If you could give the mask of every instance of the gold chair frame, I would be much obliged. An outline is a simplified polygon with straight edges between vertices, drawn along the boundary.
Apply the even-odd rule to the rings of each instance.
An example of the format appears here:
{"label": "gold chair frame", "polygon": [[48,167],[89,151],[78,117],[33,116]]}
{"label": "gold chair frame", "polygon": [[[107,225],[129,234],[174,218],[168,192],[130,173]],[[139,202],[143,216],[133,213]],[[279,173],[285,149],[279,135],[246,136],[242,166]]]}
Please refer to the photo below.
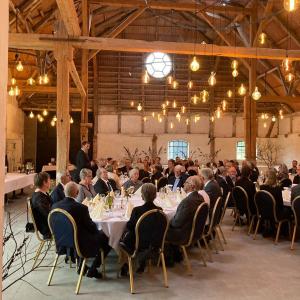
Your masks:
{"label": "gold chair frame", "polygon": [[48,250],[51,246],[52,240],[52,238],[47,239],[43,239],[38,230],[37,227],[33,213],[31,206],[31,201],[30,203],[31,197],[27,198],[27,205],[29,214],[33,224],[35,233],[39,242],[39,245],[37,250],[35,254],[34,261],[32,268],[32,270],[36,267],[38,260],[39,257],[43,248],[47,241],[48,242],[49,242]]}
{"label": "gold chair frame", "polygon": [[[136,235],[135,249],[134,253],[131,255],[122,248],[121,249],[123,253],[127,256],[128,260],[129,271],[130,283],[130,290],[131,294],[135,294],[134,286],[133,265],[133,261],[135,258],[138,252],[139,242],[139,227],[143,220],[149,215],[155,213],[159,213],[163,215],[165,217],[166,221],[166,228],[164,233],[161,247],[159,250],[159,262],[161,262],[162,266],[164,281],[164,285],[167,289],[168,287],[168,281],[166,265],[165,266],[164,247],[166,234],[169,226],[169,221],[167,217],[163,212],[162,210],[158,209],[153,209],[144,213],[138,220],[135,227],[135,237]],[[151,262],[150,260],[149,265],[149,267]]]}
{"label": "gold chair frame", "polygon": [[[167,179],[165,176],[163,176],[159,178],[157,184],[157,190],[161,181]],[[169,184],[167,182],[167,184],[165,186]]]}
{"label": "gold chair frame", "polygon": [[293,200],[292,205],[291,207],[294,215],[295,224],[294,225],[293,234],[291,242],[291,246],[290,249],[293,250],[294,250],[294,245],[296,234],[297,229],[300,224],[298,224],[297,216],[294,206],[295,201],[300,201],[300,196],[298,196]]}
{"label": "gold chair frame", "polygon": [[[61,213],[66,216],[71,223],[73,227],[73,229],[75,249],[78,256],[83,259],[82,265],[80,271],[79,277],[77,283],[75,291],[75,294],[78,294],[80,289],[81,284],[87,258],[83,256],[80,250],[78,241],[77,236],[77,226],[75,221],[71,215],[71,214],[64,210],[59,208],[57,208],[53,210],[49,213],[48,220],[49,227],[53,237],[54,237],[54,236],[50,221],[52,214],[57,213]],[[54,262],[50,272],[48,280],[47,285],[50,286],[52,279],[57,263],[58,259],[60,255],[56,254]],[[100,249],[101,258],[102,266],[102,274],[104,278],[105,276],[105,262],[104,253],[102,249]],[[55,238],[54,239],[54,244],[55,242]]]}
{"label": "gold chair frame", "polygon": [[222,223],[226,212],[227,207],[231,194],[231,192],[228,192],[224,205],[220,221],[221,222],[217,225],[220,231],[222,238],[224,242],[224,244],[227,244],[227,241],[224,234],[222,229],[221,226]]}
{"label": "gold chair frame", "polygon": [[261,191],[256,192],[254,199],[255,205],[256,205],[257,213],[258,220],[253,238],[254,241],[256,238],[257,232],[261,221],[261,217],[259,212],[258,207],[256,203],[256,197],[258,193],[264,193],[270,196],[272,200],[273,206],[273,213],[275,224],[277,227],[276,237],[274,243],[276,246],[278,243],[278,241],[281,227],[282,223],[287,222],[288,222],[289,226],[289,230],[290,228],[290,221],[287,219],[283,219],[279,221],[277,217],[276,210],[276,202],[273,196],[270,192],[263,190],[259,190]]}

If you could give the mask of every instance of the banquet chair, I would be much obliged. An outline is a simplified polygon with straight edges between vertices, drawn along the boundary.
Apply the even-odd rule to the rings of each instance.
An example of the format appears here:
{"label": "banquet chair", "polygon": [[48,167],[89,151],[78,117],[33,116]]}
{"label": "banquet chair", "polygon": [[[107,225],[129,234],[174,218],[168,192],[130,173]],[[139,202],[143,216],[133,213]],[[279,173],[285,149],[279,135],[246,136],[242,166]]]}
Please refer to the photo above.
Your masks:
{"label": "banquet chair", "polygon": [[39,257],[43,248],[46,243],[48,244],[48,249],[46,250],[49,250],[51,246],[52,238],[50,238],[44,239],[37,229],[37,224],[36,224],[32,209],[31,204],[31,197],[27,198],[27,204],[28,212],[32,221],[34,227],[34,231],[36,235],[39,242],[39,246],[37,250],[34,258],[34,262],[32,268],[33,269],[36,267],[38,260]]}
{"label": "banquet chair", "polygon": [[291,244],[291,250],[295,249],[294,248],[294,243],[296,235],[297,228],[300,226],[300,196],[298,196],[293,200],[292,205],[292,209],[294,216],[294,226],[292,239]]}
{"label": "banquet chair", "polygon": [[151,183],[151,179],[149,177],[145,177],[140,181],[143,183]]}
{"label": "banquet chair", "polygon": [[234,201],[235,207],[235,218],[234,223],[232,229],[233,232],[235,227],[235,226],[238,221],[240,222],[240,219],[243,214],[246,214],[247,221],[249,225],[248,234],[249,235],[250,235],[252,228],[255,216],[251,214],[251,212],[249,206],[249,201],[247,193],[243,188],[239,186],[235,186],[232,191],[232,196]]}
{"label": "banquet chair", "polygon": [[[130,291],[132,294],[135,293],[134,286],[133,265],[134,261],[138,256],[141,251],[150,250],[150,258],[149,265],[151,262],[151,257],[156,254],[160,255],[159,256],[159,260],[162,266],[164,281],[164,286],[168,287],[167,269],[165,264],[164,249],[165,238],[169,225],[169,221],[167,217],[162,210],[158,209],[154,209],[146,212],[139,218],[137,223],[135,227],[135,235],[136,239],[135,244],[135,248],[133,253],[129,253],[126,247],[122,247],[122,243],[120,248],[123,253],[127,256],[129,269],[130,285]],[[148,229],[150,225],[152,227],[151,234],[144,235],[143,233],[147,227]],[[149,247],[146,249],[141,249],[141,245],[146,245]]]}
{"label": "banquet chair", "polygon": [[276,202],[273,196],[270,192],[263,190],[259,190],[261,191],[256,192],[254,199],[255,204],[257,209],[257,214],[258,220],[255,231],[253,239],[256,239],[257,232],[262,219],[263,220],[269,220],[274,221],[277,226],[277,231],[275,241],[274,240],[275,246],[278,242],[278,240],[282,223],[287,222],[290,224],[288,219],[282,218],[279,217],[276,212]]}
{"label": "banquet chair", "polygon": [[192,226],[187,242],[183,244],[179,245],[173,242],[172,243],[172,244],[180,246],[183,252],[184,258],[187,268],[188,274],[192,276],[192,271],[190,262],[187,253],[186,249],[192,245],[196,242],[197,242],[198,247],[200,250],[200,255],[203,262],[204,266],[207,266],[206,263],[204,256],[203,257],[201,246],[199,240],[201,240],[202,239],[209,210],[207,203],[203,203],[198,206],[193,218]]}
{"label": "banquet chair", "polygon": [[[223,247],[219,234],[217,226],[220,221],[221,217],[220,218],[222,211],[222,198],[218,197],[217,201],[215,203],[211,217],[209,226],[205,235],[203,235],[203,240],[205,244],[206,249],[208,253],[210,261],[212,262],[212,258],[210,250],[208,246],[208,242],[207,242],[206,238],[210,238],[216,253],[218,253],[218,249],[216,245],[215,238],[216,236],[220,245],[222,250],[224,250]],[[214,232],[215,234],[215,236],[214,237]]]}
{"label": "banquet chair", "polygon": [[166,186],[167,184],[168,186],[168,179],[165,177],[161,177],[158,181],[157,186],[157,190],[158,192],[161,188]]}
{"label": "banquet chair", "polygon": [[228,244],[227,243],[225,236],[221,227],[221,225],[223,221],[225,215],[229,200],[231,196],[231,192],[229,192],[226,197],[223,207],[221,215],[220,221],[217,225],[218,229],[219,228],[222,238],[224,242],[224,244]]}
{"label": "banquet chair", "polygon": [[[66,211],[60,208],[56,208],[49,213],[48,220],[49,227],[54,238],[56,249],[56,256],[52,267],[49,276],[47,284],[50,286],[55,269],[60,255],[65,254],[65,250],[74,250],[78,257],[82,259],[82,263],[79,276],[76,287],[75,292],[77,295],[79,292],[83,275],[86,264],[86,261],[88,257],[84,257],[81,252],[78,241],[78,237],[77,226],[72,216]],[[104,257],[104,253],[102,249],[100,249],[101,258],[102,264],[102,274],[104,278],[105,262]]]}

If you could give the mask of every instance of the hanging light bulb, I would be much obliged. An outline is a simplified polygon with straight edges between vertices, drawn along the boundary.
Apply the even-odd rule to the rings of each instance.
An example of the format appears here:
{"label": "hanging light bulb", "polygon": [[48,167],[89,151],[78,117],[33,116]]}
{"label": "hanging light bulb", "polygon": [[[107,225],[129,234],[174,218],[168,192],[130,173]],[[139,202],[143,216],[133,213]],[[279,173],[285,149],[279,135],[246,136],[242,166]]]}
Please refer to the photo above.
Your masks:
{"label": "hanging light bulb", "polygon": [[131,101],[130,104],[131,107],[134,107],[134,103],[135,105],[134,101]]}
{"label": "hanging light bulb", "polygon": [[198,99],[199,99],[197,95],[195,93],[195,95],[191,97],[192,103],[196,105],[198,103]]}
{"label": "hanging light bulb", "polygon": [[71,116],[70,118],[70,124],[73,124],[74,122],[73,118]]}
{"label": "hanging light bulb", "polygon": [[44,115],[42,116],[47,116],[48,114],[48,112],[45,108],[42,113]]}
{"label": "hanging light bulb", "polygon": [[174,108],[178,107],[177,106],[177,104],[175,100],[174,99],[172,106]]}
{"label": "hanging light bulb", "polygon": [[196,57],[197,56],[194,56],[192,62],[190,64],[190,69],[194,72],[198,71],[200,67],[200,65]]}
{"label": "hanging light bulb", "polygon": [[172,84],[172,88],[175,89],[177,89],[179,84],[178,81],[174,80]]}
{"label": "hanging light bulb", "polygon": [[247,90],[245,86],[242,84],[244,83],[242,83],[238,90],[239,95],[244,96],[245,95]]}
{"label": "hanging light bulb", "polygon": [[142,110],[142,107],[141,103],[138,103],[137,110],[140,111]]}
{"label": "hanging light bulb", "polygon": [[287,56],[282,62],[282,67],[285,72],[289,72],[291,69],[292,62],[291,61]]}
{"label": "hanging light bulb", "polygon": [[48,84],[49,82],[50,81],[48,76],[46,72],[43,76],[42,81],[43,79],[43,84]]}
{"label": "hanging light bulb", "polygon": [[17,82],[15,78],[13,76],[11,79],[11,83],[12,85],[16,85]]}
{"label": "hanging light bulb", "polygon": [[196,123],[200,120],[200,116],[199,115],[195,115],[194,118],[194,123]]}
{"label": "hanging light bulb", "polygon": [[162,117],[159,117],[158,120],[159,123],[162,123],[163,120]]}
{"label": "hanging light bulb", "polygon": [[228,98],[230,98],[234,95],[233,94],[232,90],[228,90],[227,93]]}
{"label": "hanging light bulb", "polygon": [[272,122],[276,122],[276,118],[273,114],[271,121],[272,119]]}
{"label": "hanging light bulb", "polygon": [[143,118],[144,123],[145,122],[147,121],[147,117],[145,115]]}
{"label": "hanging light bulb", "polygon": [[208,80],[208,84],[211,86],[214,86],[216,83],[216,78],[215,77],[216,73],[215,72],[211,72],[211,74]]}
{"label": "hanging light bulb", "polygon": [[235,79],[239,74],[238,70],[237,69],[233,69],[232,74],[232,75]]}
{"label": "hanging light bulb", "polygon": [[31,111],[29,115],[29,118],[33,119],[34,117],[34,115],[32,111]]}
{"label": "hanging light bulb", "polygon": [[190,121],[188,118],[185,120],[186,125],[189,125]]}
{"label": "hanging light bulb", "polygon": [[181,112],[183,115],[186,111],[186,108],[187,107],[183,106],[181,108]]}
{"label": "hanging light bulb", "polygon": [[172,85],[173,81],[173,77],[174,76],[170,75],[167,77],[167,81],[169,85]]}
{"label": "hanging light bulb", "polygon": [[43,76],[41,75],[40,74],[38,78],[38,82],[41,86],[43,83]]}
{"label": "hanging light bulb", "polygon": [[162,106],[162,109],[166,109],[166,104],[164,103],[160,106]]}
{"label": "hanging light bulb", "polygon": [[191,81],[189,81],[187,85],[188,87],[188,89],[192,89],[193,87],[193,82]]}
{"label": "hanging light bulb", "polygon": [[283,114],[283,110],[281,108],[279,111],[279,115],[282,115]]}
{"label": "hanging light bulb", "polygon": [[57,117],[55,115],[53,118],[54,123],[55,122],[57,121]]}
{"label": "hanging light bulb", "polygon": [[151,114],[154,119],[155,116],[155,112],[151,112],[153,113]]}
{"label": "hanging light bulb", "polygon": [[43,122],[44,120],[44,119],[41,115],[39,119],[38,118],[39,122]]}
{"label": "hanging light bulb", "polygon": [[264,45],[266,43],[267,37],[266,33],[262,32],[261,32],[258,38],[259,42],[260,45]]}
{"label": "hanging light bulb", "polygon": [[227,107],[227,101],[224,99],[222,102],[222,110],[225,111],[226,111]]}
{"label": "hanging light bulb", "polygon": [[264,129],[265,128],[267,127],[267,123],[265,121],[263,124]]}
{"label": "hanging light bulb", "polygon": [[261,118],[263,121],[265,119],[265,115],[266,114],[262,113]]}
{"label": "hanging light bulb", "polygon": [[296,76],[292,73],[290,72],[285,76],[285,80],[290,83],[293,81],[294,81],[295,77]]}
{"label": "hanging light bulb", "polygon": [[231,63],[231,68],[233,69],[237,69],[239,64],[237,60],[233,60]]}
{"label": "hanging light bulb", "polygon": [[266,120],[269,119],[269,116],[266,112],[265,114],[265,118]]}
{"label": "hanging light bulb", "polygon": [[283,5],[285,10],[289,12],[292,12],[296,10],[297,8],[298,10],[299,4],[299,0],[284,0]]}
{"label": "hanging light bulb", "polygon": [[201,99],[203,103],[207,102],[209,98],[209,93],[208,91],[204,89],[204,90],[200,92],[200,99]]}
{"label": "hanging light bulb", "polygon": [[14,90],[15,94],[15,96],[19,96],[20,94],[20,88],[19,90],[18,86],[15,86]]}
{"label": "hanging light bulb", "polygon": [[256,85],[254,92],[253,90],[252,96],[253,100],[257,101],[258,100],[261,98],[261,93],[259,91],[257,86]]}
{"label": "hanging light bulb", "polygon": [[218,105],[216,112],[216,116],[218,119],[221,118],[221,109]]}
{"label": "hanging light bulb", "polygon": [[170,128],[173,129],[174,127],[174,126],[173,122],[170,122]]}
{"label": "hanging light bulb", "polygon": [[283,119],[285,117],[282,115],[280,115],[280,119]]}
{"label": "hanging light bulb", "polygon": [[150,81],[150,77],[146,69],[143,76],[143,83],[148,84]]}
{"label": "hanging light bulb", "polygon": [[212,123],[213,122],[215,121],[215,117],[213,116],[212,115],[210,119]]}
{"label": "hanging light bulb", "polygon": [[10,97],[11,96],[15,96],[15,91],[13,87],[11,86],[8,93]]}
{"label": "hanging light bulb", "polygon": [[19,60],[16,66],[16,70],[20,72],[23,71],[24,68],[22,64],[21,60]]}
{"label": "hanging light bulb", "polygon": [[163,109],[162,112],[165,117],[166,114],[166,109]]}
{"label": "hanging light bulb", "polygon": [[170,103],[167,99],[166,102],[166,106],[169,106]]}
{"label": "hanging light bulb", "polygon": [[53,119],[50,123],[53,128],[55,125],[55,121]]}
{"label": "hanging light bulb", "polygon": [[27,84],[32,86],[33,85],[35,84],[35,80],[31,77],[27,79]]}
{"label": "hanging light bulb", "polygon": [[177,121],[180,122],[181,120],[181,116],[179,112],[177,112],[176,117]]}

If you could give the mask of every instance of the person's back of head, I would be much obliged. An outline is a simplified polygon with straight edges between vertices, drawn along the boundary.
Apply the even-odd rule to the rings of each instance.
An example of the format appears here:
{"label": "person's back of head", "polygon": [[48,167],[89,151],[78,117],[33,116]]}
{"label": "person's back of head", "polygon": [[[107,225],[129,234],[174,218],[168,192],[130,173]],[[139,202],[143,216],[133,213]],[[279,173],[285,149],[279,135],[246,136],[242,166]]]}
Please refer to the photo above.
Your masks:
{"label": "person's back of head", "polygon": [[250,174],[251,174],[251,170],[249,166],[248,165],[244,165],[241,170],[241,177],[248,178],[249,178]]}
{"label": "person's back of head", "polygon": [[265,185],[271,186],[274,187],[277,185],[277,175],[275,170],[273,169],[269,169],[266,173],[266,178]]}
{"label": "person's back of head", "polygon": [[47,183],[50,178],[50,175],[46,172],[39,172],[41,173],[37,173],[34,178],[34,184],[37,188],[41,188],[43,187],[45,183]]}
{"label": "person's back of head", "polygon": [[144,183],[141,188],[141,192],[142,198],[145,202],[153,202],[155,200],[157,193],[157,191],[155,185],[151,183]]}
{"label": "person's back of head", "polygon": [[213,172],[211,168],[202,168],[200,171],[201,176],[203,177],[205,182],[206,182],[213,179],[214,177],[214,176]]}
{"label": "person's back of head", "polygon": [[77,197],[79,190],[78,188],[78,184],[74,182],[70,182],[66,184],[64,188],[65,195],[66,197],[75,198]]}

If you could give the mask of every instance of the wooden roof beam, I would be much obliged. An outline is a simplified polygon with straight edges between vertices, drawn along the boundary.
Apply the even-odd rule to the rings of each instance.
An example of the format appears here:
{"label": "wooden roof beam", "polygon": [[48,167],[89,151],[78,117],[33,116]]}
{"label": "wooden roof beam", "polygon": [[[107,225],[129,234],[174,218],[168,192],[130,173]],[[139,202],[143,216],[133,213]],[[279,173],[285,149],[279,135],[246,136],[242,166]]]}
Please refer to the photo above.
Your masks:
{"label": "wooden roof beam", "polygon": [[72,60],[69,64],[70,69],[70,73],[73,80],[79,92],[82,97],[86,97],[87,95],[86,91],[83,85],[79,75],[76,68],[74,61]]}

